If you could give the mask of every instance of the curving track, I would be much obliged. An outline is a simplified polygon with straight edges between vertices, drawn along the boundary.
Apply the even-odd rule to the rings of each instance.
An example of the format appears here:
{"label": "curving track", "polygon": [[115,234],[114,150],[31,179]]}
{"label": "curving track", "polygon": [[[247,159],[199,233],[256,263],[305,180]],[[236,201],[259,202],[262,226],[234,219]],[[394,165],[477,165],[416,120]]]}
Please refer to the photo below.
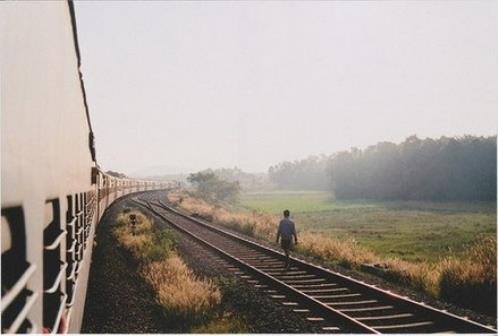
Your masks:
{"label": "curving track", "polygon": [[308,320],[321,323],[324,332],[352,333],[488,333],[496,334],[496,330],[458,316],[430,307],[312,264],[293,257],[290,270],[284,271],[284,256],[279,252],[256,243],[236,234],[223,230],[208,223],[184,214],[160,201],[156,202],[134,199],[135,201],[169,223],[176,229],[188,235],[201,244],[217,252],[226,263],[231,271],[263,290],[284,305],[290,306],[297,312],[304,314]]}

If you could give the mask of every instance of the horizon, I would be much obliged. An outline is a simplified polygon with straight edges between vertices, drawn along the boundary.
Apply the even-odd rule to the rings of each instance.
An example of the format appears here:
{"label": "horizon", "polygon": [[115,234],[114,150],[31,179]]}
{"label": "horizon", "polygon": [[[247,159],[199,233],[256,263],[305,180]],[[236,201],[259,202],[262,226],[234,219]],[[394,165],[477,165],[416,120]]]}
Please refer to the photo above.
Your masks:
{"label": "horizon", "polygon": [[132,177],[169,177],[185,175],[186,176],[190,174],[210,169],[214,170],[221,169],[239,169],[245,173],[254,174],[268,174],[269,168],[283,162],[293,162],[302,160],[314,156],[330,156],[343,151],[349,151],[354,148],[356,148],[363,151],[372,146],[374,146],[380,143],[390,143],[398,145],[402,143],[407,139],[414,136],[423,141],[427,139],[437,140],[443,138],[463,138],[468,136],[477,138],[482,137],[486,138],[491,137],[498,137],[496,133],[495,134],[485,135],[477,135],[467,134],[452,136],[447,136],[443,135],[438,137],[427,137],[423,138],[419,137],[415,134],[408,136],[401,142],[382,141],[363,147],[352,147],[345,149],[341,149],[331,153],[313,153],[303,157],[276,162],[267,167],[265,171],[251,171],[245,170],[237,166],[226,167],[206,167],[199,170],[192,170],[184,169],[186,170],[172,173],[168,173],[161,175],[144,175],[138,174],[138,172],[158,168],[169,168],[176,169],[179,167],[164,165],[160,165],[145,167],[132,173],[122,172],[125,174]]}
{"label": "horizon", "polygon": [[194,171],[209,167],[238,167],[249,172],[264,171],[277,162],[300,159],[315,153],[332,153],[353,147],[362,148],[384,141],[398,143],[414,133],[422,138],[471,134],[487,136],[496,134],[498,102],[496,77],[498,67],[495,24],[497,4],[489,1],[455,2],[451,6],[437,1],[415,2],[371,2],[286,3],[264,3],[260,2],[184,3],[75,2],[83,73],[92,123],[95,133],[98,162],[103,168],[130,173],[154,166],[166,165]]}

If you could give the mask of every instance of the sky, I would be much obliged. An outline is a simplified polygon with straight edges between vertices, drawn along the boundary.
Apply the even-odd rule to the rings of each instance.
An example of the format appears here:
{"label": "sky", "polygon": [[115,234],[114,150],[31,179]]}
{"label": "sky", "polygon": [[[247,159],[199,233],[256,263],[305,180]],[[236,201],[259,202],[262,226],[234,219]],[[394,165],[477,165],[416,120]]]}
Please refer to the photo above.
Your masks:
{"label": "sky", "polygon": [[482,1],[224,2],[75,2],[83,74],[92,123],[96,137],[97,159],[101,167],[130,174],[146,172],[157,166],[165,173],[191,172],[207,168],[238,167],[250,172],[265,172],[268,167],[284,160],[301,159],[313,154],[329,154],[354,147],[364,148],[381,141],[401,142],[410,135],[429,137],[496,134],[498,117],[497,1]]}

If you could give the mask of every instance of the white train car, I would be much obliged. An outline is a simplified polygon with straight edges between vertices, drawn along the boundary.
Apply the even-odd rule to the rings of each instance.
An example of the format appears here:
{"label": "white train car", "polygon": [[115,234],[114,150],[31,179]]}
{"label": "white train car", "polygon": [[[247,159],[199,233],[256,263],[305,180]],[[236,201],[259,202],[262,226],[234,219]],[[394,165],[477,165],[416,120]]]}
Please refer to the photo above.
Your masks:
{"label": "white train car", "polygon": [[74,13],[72,2],[54,2],[3,2],[0,8],[2,29],[0,54],[2,99],[1,104],[1,250],[2,284],[1,315],[3,333],[79,332],[81,328],[95,228],[105,209],[117,198],[135,191],[164,188],[168,185],[155,182],[118,179],[100,172],[96,163],[94,141],[80,68],[80,60]]}

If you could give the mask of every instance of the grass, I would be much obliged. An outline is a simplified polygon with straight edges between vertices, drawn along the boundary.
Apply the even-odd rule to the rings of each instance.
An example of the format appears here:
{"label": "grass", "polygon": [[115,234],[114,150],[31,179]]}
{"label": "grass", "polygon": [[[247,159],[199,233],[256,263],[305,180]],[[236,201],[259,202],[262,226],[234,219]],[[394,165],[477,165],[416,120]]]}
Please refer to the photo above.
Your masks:
{"label": "grass", "polygon": [[169,200],[189,211],[241,232],[270,241],[274,240],[280,211],[289,207],[300,231],[298,252],[351,268],[361,268],[361,264],[375,264],[383,269],[385,278],[425,292],[433,296],[492,315],[496,314],[496,206],[489,203],[471,203],[385,202],[333,202],[327,193],[303,192],[264,192],[244,195],[241,200],[242,206],[237,207],[212,204],[185,194],[169,194]]}
{"label": "grass", "polygon": [[156,261],[145,265],[142,270],[142,274],[151,286],[156,294],[156,300],[164,309],[164,316],[167,320],[177,324],[182,320],[184,325],[198,325],[211,320],[215,317],[216,307],[221,303],[221,294],[219,289],[212,281],[196,277],[179,256],[175,254],[162,261]]}
{"label": "grass", "polygon": [[495,202],[445,203],[402,201],[381,202],[365,201],[334,201],[330,194],[323,192],[311,192],[264,192],[243,194],[241,198],[241,206],[246,209],[259,211],[279,215],[283,209],[290,209],[299,231],[318,233],[337,240],[354,240],[357,244],[381,256],[416,262],[426,261],[433,262],[447,256],[461,253],[481,235],[496,236],[496,206]]}
{"label": "grass", "polygon": [[217,334],[240,333],[247,333],[247,327],[246,322],[242,319],[230,313],[226,313],[219,318],[199,327],[193,328],[192,333],[202,333]]}
{"label": "grass", "polygon": [[[222,297],[219,286],[210,280],[197,277],[186,265],[176,251],[175,235],[169,230],[158,230],[154,228],[153,221],[138,210],[126,209],[118,216],[113,232],[119,244],[130,253],[132,257],[138,264],[140,273],[144,279],[151,287],[154,293],[156,301],[161,308],[165,320],[180,331],[196,330],[198,332],[227,332],[244,331],[244,325],[242,320],[233,316],[229,312],[225,312],[220,305]],[[136,216],[136,224],[133,228],[128,218],[132,214]]]}

